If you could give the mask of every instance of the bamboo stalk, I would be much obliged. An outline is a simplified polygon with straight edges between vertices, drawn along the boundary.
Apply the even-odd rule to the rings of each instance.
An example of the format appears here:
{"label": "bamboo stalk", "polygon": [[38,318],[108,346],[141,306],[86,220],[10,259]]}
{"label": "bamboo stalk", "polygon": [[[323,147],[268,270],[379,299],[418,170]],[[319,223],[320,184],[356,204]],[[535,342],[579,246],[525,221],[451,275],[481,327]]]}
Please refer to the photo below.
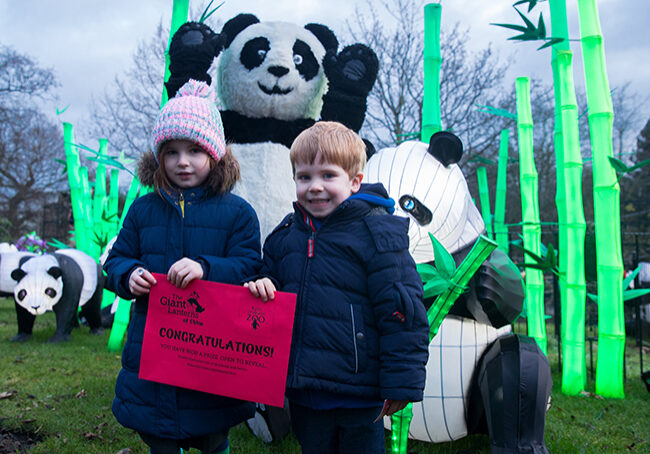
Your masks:
{"label": "bamboo stalk", "polygon": [[[172,15],[168,45],[165,52],[165,68],[163,81],[166,82],[170,76],[169,64],[170,66],[169,45],[171,42],[173,36],[183,23],[187,21],[189,6],[189,0],[173,0]],[[168,96],[166,88],[163,82],[161,101],[161,108],[165,105],[168,100]]]}
{"label": "bamboo stalk", "polygon": [[[530,102],[530,82],[528,77],[517,77],[516,84],[517,119],[520,164],[520,177],[524,248],[536,254],[541,256],[541,228],[539,215],[538,192],[538,175],[535,167],[533,153],[533,123]],[[526,297],[528,328],[528,334],[536,340],[541,350],[546,354],[547,346],[544,305],[544,289],[543,274],[541,270],[527,267],[525,280],[526,284]],[[525,254],[525,264],[534,263],[533,259]]]}
{"label": "bamboo stalk", "polygon": [[500,139],[497,180],[495,200],[494,229],[495,239],[500,249],[507,254],[509,250],[508,228],[505,224],[506,198],[507,188],[508,143],[509,135],[509,130],[504,128],[501,132]]}
{"label": "bamboo stalk", "polygon": [[477,168],[478,190],[482,216],[485,224],[488,238],[494,239],[492,224],[492,218],[488,184],[486,166],[480,166]]}
{"label": "bamboo stalk", "polygon": [[625,340],[622,287],[623,271],[620,226],[620,190],[615,172],[607,158],[613,155],[612,135],[613,111],[605,59],[603,40],[596,0],[578,0],[578,9],[587,97],[589,125],[593,159],[594,191],[594,209],[597,263],[598,311],[598,355],[596,375],[596,392],[605,397],[623,398],[623,357]]}
{"label": "bamboo stalk", "polygon": [[[586,287],[584,271],[584,244],[586,227],[583,208],[582,185],[582,159],[579,140],[578,112],[573,75],[572,52],[568,43],[568,29],[565,0],[550,0],[553,36],[565,38],[563,42],[553,47],[553,64],[556,99],[556,122],[560,120],[562,154],[556,153],[557,166],[562,168],[562,173],[558,172],[559,187],[564,195],[564,221],[559,224],[564,249],[560,249],[560,274],[566,277],[560,280],[562,296],[562,346],[564,361],[562,372],[562,391],[567,394],[577,394],[585,389],[586,381],[586,368],[585,337],[584,332]],[[560,209],[558,203],[558,219]]]}
{"label": "bamboo stalk", "polygon": [[442,130],[440,99],[440,72],[442,60],[440,47],[441,7],[440,3],[430,3],[424,6],[424,34],[425,38],[424,55],[424,94],[422,112],[422,119],[421,138],[422,142],[428,143],[432,135],[437,132]]}

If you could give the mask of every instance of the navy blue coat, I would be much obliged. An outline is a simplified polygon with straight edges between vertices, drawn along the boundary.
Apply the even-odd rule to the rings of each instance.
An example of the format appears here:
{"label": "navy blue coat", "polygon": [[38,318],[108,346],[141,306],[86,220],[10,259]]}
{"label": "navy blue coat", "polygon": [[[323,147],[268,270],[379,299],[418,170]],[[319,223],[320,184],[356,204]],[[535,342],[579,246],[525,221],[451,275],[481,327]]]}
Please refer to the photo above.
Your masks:
{"label": "navy blue coat", "polygon": [[[201,189],[184,190],[184,218],[178,200],[170,197],[162,198],[155,192],[136,199],[130,208],[118,237],[104,266],[107,273],[107,287],[126,299],[134,298],[128,288],[128,280],[132,271],[139,266],[153,272],[166,274],[172,264],[184,256],[197,261],[203,265],[205,280],[234,284],[240,284],[244,278],[258,271],[261,265],[259,223],[253,208],[242,199],[229,193],[219,196],[207,197]],[[122,355],[122,367],[116,382],[116,394],[112,408],[117,419],[123,426],[163,438],[182,439],[220,432],[252,416],[254,409],[253,404],[223,397],[139,379],[138,375],[148,300],[147,295],[136,298],[135,311],[129,325],[127,340]]]}
{"label": "navy blue coat", "polygon": [[339,205],[320,225],[299,205],[295,203],[295,213],[278,226],[265,242],[263,274],[273,277],[279,290],[298,294],[287,383],[289,393],[307,390],[378,401],[384,399],[421,401],[425,382],[425,367],[428,357],[429,328],[422,299],[422,282],[408,248],[408,219],[389,215],[384,207],[390,200],[381,184],[363,185],[359,192]]}

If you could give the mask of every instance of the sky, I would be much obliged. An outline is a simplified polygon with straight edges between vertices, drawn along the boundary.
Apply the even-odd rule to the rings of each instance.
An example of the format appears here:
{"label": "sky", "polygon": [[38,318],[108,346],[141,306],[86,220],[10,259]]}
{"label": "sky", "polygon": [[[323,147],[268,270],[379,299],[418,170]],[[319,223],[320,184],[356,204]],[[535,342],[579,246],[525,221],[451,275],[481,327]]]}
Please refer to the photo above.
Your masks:
{"label": "sky", "polygon": [[[159,23],[168,24],[171,20],[172,0],[122,0],[100,1],[78,0],[0,0],[0,44],[10,46],[36,60],[41,66],[53,69],[61,85],[58,91],[59,99],[52,111],[70,105],[58,119],[76,124],[83,121],[93,96],[98,97],[123,70],[131,66],[133,54],[139,42],[152,38]],[[647,29],[650,22],[650,7],[647,0],[597,0],[604,41],[610,88],[630,82],[630,89],[638,94],[640,118],[648,119],[650,115],[650,42]],[[491,43],[503,58],[512,57],[507,79],[513,83],[516,77],[523,76],[551,82],[550,49],[535,51],[539,44],[507,41],[515,33],[490,23],[521,23],[512,5],[515,0],[442,0],[442,29],[450,28],[457,22],[470,30],[470,48],[479,49]],[[328,26],[335,32],[343,45],[351,44],[345,40],[346,20],[354,14],[355,8],[364,6],[365,2],[355,0],[227,0],[216,14],[225,21],[242,12],[255,14],[262,20],[280,20],[298,23],[318,22]],[[570,36],[577,39],[580,34],[577,15],[577,0],[567,0]],[[584,86],[580,42],[572,43],[576,84]],[[542,10],[549,30],[548,3],[540,1],[532,16],[534,23]],[[201,11],[209,1],[190,0],[191,10]]]}

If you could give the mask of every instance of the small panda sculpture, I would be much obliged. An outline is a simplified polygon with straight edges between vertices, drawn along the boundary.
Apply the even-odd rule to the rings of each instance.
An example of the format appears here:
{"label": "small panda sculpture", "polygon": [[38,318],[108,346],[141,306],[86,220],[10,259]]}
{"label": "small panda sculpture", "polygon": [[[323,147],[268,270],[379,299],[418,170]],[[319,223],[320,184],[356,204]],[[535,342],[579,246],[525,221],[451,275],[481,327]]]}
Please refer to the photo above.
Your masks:
{"label": "small panda sculpture", "polygon": [[170,78],[166,84],[170,98],[189,78],[211,82],[208,69],[218,54],[216,85],[220,100],[225,136],[240,164],[242,178],[233,191],[246,199],[258,213],[263,238],[291,211],[295,193],[288,149],[297,135],[318,120],[338,121],[358,132],[365,118],[367,97],[377,77],[378,61],[374,51],[362,44],[352,44],[337,53],[339,43],[333,32],[326,26],[312,23],[303,27],[289,22],[262,22],[253,14],[240,14],[226,22],[220,33],[216,34],[203,23],[189,22],[180,27],[170,43]]}
{"label": "small panda sculpture", "polygon": [[18,323],[18,334],[11,340],[16,341],[25,341],[31,338],[35,317],[51,310],[56,315],[56,332],[48,341],[56,343],[69,340],[72,329],[78,325],[77,312],[81,306],[80,315],[86,319],[90,327],[90,334],[102,334],[100,308],[103,289],[103,276],[101,268],[92,257],[77,249],[62,249],[52,254],[36,255],[22,260],[17,268],[10,273],[15,283],[13,290]]}
{"label": "small panda sculpture", "polygon": [[[511,324],[521,313],[524,296],[523,284],[518,270],[505,253],[496,249],[469,282],[467,291],[457,300],[430,343],[424,399],[413,405],[413,417],[409,430],[409,438],[435,443],[453,441],[475,432],[489,432],[494,452],[547,452],[544,443],[544,420],[552,383],[549,361],[530,337],[511,334]],[[410,251],[416,263],[433,263],[434,257],[429,232],[451,253],[458,266],[478,237],[485,232],[484,222],[470,195],[466,180],[458,164],[463,152],[461,140],[450,132],[438,132],[431,137],[429,144],[417,141],[407,141],[396,147],[382,149],[370,157],[364,170],[364,181],[371,183],[382,182],[397,205],[395,214],[409,218]],[[390,419],[385,417],[385,427],[390,428]],[[498,415],[509,414],[508,422]],[[434,301],[425,301],[427,308]]]}

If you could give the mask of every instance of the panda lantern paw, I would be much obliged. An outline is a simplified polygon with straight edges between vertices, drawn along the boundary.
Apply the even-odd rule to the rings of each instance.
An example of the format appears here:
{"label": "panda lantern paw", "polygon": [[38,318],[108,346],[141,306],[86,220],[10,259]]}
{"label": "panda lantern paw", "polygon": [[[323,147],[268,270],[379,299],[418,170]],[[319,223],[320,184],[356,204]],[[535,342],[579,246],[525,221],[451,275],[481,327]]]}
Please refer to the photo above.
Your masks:
{"label": "panda lantern paw", "polygon": [[69,334],[65,334],[55,333],[49,340],[48,338],[48,342],[53,343],[57,343],[69,341],[71,339],[71,335]]}
{"label": "panda lantern paw", "polygon": [[24,333],[19,332],[18,334],[11,339],[11,342],[25,342],[32,339],[32,334]]}
{"label": "panda lantern paw", "polygon": [[354,44],[344,48],[337,56],[334,51],[328,51],[323,62],[324,70],[329,82],[330,89],[347,93],[359,96],[366,96],[372,88],[377,77],[378,67],[378,60],[376,55],[373,50],[362,44]]}

